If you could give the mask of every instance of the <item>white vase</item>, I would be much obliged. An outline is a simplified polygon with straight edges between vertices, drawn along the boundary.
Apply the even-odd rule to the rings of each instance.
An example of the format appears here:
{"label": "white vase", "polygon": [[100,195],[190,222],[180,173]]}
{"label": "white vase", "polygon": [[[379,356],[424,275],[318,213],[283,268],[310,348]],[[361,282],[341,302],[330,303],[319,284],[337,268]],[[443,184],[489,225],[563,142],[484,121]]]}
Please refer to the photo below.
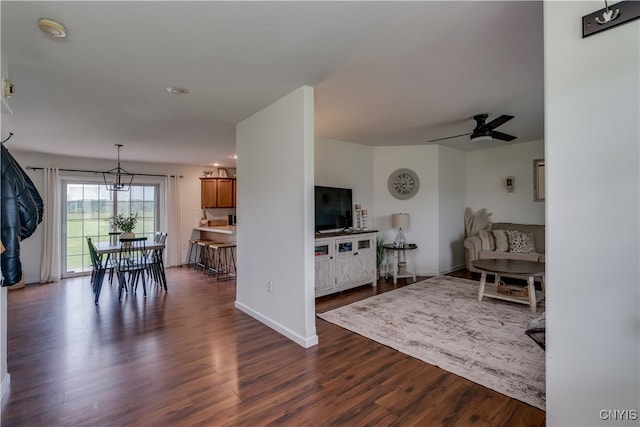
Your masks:
{"label": "white vase", "polygon": [[120,235],[120,239],[128,239],[135,238],[135,233],[131,232],[122,232]]}

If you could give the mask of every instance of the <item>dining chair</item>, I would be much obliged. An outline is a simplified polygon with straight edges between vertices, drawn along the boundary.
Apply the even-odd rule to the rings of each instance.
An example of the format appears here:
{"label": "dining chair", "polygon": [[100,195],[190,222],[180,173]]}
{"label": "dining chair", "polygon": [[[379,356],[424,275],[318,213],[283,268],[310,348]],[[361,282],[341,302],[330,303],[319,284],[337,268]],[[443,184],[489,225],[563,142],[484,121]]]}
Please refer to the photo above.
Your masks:
{"label": "dining chair", "polygon": [[154,232],[154,242],[164,244],[166,241],[167,233],[165,232]]}
{"label": "dining chair", "polygon": [[92,286],[92,289],[95,295],[94,301],[97,305],[99,298],[106,271],[109,270],[110,275],[109,279],[110,283],[115,265],[109,261],[103,261],[102,256],[98,254],[90,236],[86,236],[92,267],[92,270],[90,282]]}
{"label": "dining chair", "polygon": [[[148,270],[150,278],[166,290],[167,290],[167,286],[163,260],[164,248],[165,247],[154,249],[148,254]],[[157,243],[165,244],[167,233],[156,232],[154,235],[154,242]]]}
{"label": "dining chair", "polygon": [[144,296],[147,296],[145,273],[148,267],[148,255],[146,249],[146,239],[135,238],[131,239],[120,238],[120,250],[117,257],[118,261],[115,269],[119,284],[119,299],[121,299],[123,291],[128,291],[127,286],[135,292],[139,280],[142,279]]}

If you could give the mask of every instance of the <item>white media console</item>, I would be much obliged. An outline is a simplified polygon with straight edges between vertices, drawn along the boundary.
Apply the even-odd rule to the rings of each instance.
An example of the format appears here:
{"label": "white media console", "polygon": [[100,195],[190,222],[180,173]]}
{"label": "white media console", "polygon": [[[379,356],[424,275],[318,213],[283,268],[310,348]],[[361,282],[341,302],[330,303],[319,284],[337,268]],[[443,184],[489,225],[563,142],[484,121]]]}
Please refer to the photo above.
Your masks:
{"label": "white media console", "polygon": [[366,284],[376,285],[376,230],[368,231],[355,231],[351,233],[332,233],[327,235],[323,234],[315,239],[315,296],[319,297]]}

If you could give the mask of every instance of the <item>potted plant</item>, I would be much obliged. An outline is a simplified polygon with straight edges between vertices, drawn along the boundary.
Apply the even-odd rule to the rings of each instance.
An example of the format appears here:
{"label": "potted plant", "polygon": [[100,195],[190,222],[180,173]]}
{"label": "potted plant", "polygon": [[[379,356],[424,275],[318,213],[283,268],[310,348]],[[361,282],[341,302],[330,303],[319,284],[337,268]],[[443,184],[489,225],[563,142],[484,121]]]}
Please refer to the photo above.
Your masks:
{"label": "potted plant", "polygon": [[376,260],[377,278],[381,277],[380,276],[381,267],[383,262],[384,256],[384,242],[386,237],[386,233],[378,233],[376,240]]}
{"label": "potted plant", "polygon": [[117,229],[122,231],[121,238],[132,238],[136,236],[133,232],[138,220],[138,214],[136,211],[135,215],[129,215],[119,214],[113,218],[113,223]]}

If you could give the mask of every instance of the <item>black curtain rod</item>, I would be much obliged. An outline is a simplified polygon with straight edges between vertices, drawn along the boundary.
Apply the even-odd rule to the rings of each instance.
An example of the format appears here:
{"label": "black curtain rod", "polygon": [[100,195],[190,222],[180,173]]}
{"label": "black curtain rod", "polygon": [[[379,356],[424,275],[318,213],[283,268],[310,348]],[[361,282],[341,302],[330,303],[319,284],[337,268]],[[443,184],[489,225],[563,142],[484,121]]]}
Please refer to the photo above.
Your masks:
{"label": "black curtain rod", "polygon": [[[102,174],[105,172],[100,171],[88,170],[68,169],[64,169],[60,168],[59,171],[72,172],[80,172],[87,173]],[[152,174],[134,173],[133,175],[145,176],[160,177],[176,177],[176,175],[168,175]],[[26,169],[35,171],[38,170],[44,170],[44,167],[37,167],[27,166]],[[183,175],[179,175],[178,178],[183,178]]]}

